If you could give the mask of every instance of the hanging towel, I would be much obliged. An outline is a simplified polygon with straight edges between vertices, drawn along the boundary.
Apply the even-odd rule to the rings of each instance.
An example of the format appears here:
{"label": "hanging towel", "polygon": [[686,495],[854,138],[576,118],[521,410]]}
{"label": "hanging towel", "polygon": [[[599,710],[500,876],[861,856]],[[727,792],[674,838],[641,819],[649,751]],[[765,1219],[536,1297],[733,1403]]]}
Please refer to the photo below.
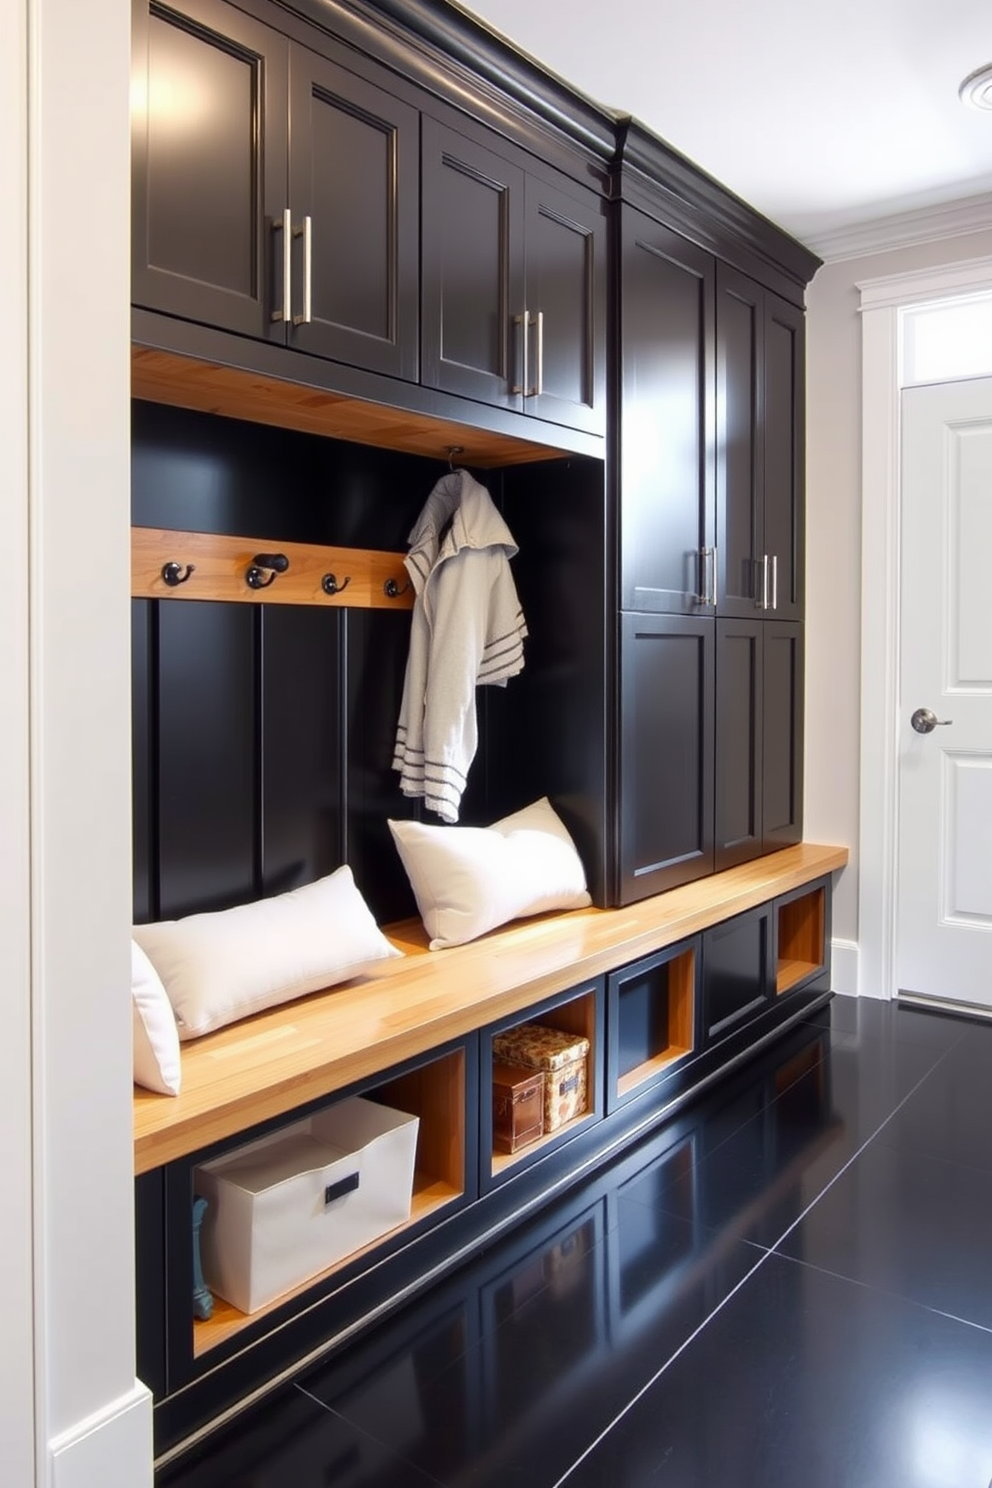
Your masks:
{"label": "hanging towel", "polygon": [[415,590],[410,643],[393,762],[404,795],[424,798],[426,806],[448,823],[457,822],[460,802],[477,745],[476,685],[505,685],[524,665],[523,642],[527,629],[508,563],[518,547],[486,489],[460,468],[444,476],[434,488],[409,537],[411,548],[404,562]]}

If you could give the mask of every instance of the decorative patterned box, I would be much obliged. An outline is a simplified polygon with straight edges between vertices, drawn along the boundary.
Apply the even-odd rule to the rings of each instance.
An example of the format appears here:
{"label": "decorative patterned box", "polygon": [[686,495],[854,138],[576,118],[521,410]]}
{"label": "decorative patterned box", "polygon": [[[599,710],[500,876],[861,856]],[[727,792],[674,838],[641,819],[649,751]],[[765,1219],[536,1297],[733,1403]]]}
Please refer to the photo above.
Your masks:
{"label": "decorative patterned box", "polygon": [[535,1023],[523,1023],[493,1037],[494,1059],[545,1072],[544,1106],[544,1128],[546,1133],[553,1132],[587,1109],[587,1057],[590,1046],[588,1038]]}
{"label": "decorative patterned box", "polygon": [[544,1132],[544,1076],[542,1072],[498,1062],[493,1068],[492,1080],[493,1114],[493,1146],[498,1152],[513,1153],[542,1136]]}

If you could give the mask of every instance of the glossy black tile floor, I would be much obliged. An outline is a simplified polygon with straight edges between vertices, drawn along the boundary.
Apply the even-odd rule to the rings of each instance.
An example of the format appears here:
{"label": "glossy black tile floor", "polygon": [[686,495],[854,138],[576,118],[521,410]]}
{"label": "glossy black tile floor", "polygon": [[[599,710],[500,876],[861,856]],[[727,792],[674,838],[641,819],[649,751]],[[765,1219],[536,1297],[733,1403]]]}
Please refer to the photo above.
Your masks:
{"label": "glossy black tile floor", "polygon": [[992,1025],[836,997],[828,1006],[553,1209],[488,1251],[343,1355],[309,1372],[159,1477],[164,1488],[498,1488],[836,1488],[989,1488],[992,1472]]}

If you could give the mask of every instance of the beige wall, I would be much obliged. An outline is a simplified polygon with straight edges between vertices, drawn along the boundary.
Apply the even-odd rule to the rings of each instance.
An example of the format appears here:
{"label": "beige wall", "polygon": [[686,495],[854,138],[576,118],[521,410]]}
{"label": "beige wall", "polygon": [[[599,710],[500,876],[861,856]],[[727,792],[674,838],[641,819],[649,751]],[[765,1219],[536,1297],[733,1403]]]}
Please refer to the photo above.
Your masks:
{"label": "beige wall", "polygon": [[[858,943],[858,850],[859,827],[861,515],[861,335],[858,282],[992,256],[992,221],[989,230],[829,263],[819,270],[808,291],[807,496],[807,619],[805,836],[812,841],[846,843],[852,851],[851,864],[841,876],[834,899],[834,942]],[[838,990],[872,992],[849,984],[854,975],[854,956],[835,956]]]}

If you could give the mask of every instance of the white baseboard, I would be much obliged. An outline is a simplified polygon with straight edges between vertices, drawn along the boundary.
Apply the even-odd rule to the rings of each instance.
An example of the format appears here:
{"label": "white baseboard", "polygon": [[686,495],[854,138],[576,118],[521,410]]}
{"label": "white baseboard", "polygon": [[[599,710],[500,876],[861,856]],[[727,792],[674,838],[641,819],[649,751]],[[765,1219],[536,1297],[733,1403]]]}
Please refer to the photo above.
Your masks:
{"label": "white baseboard", "polygon": [[137,1381],[131,1391],[50,1441],[49,1448],[51,1488],[153,1488],[152,1395],[141,1382]]}
{"label": "white baseboard", "polygon": [[833,939],[831,943],[831,987],[835,992],[856,996],[860,995],[859,978],[859,948],[857,943],[844,940]]}

